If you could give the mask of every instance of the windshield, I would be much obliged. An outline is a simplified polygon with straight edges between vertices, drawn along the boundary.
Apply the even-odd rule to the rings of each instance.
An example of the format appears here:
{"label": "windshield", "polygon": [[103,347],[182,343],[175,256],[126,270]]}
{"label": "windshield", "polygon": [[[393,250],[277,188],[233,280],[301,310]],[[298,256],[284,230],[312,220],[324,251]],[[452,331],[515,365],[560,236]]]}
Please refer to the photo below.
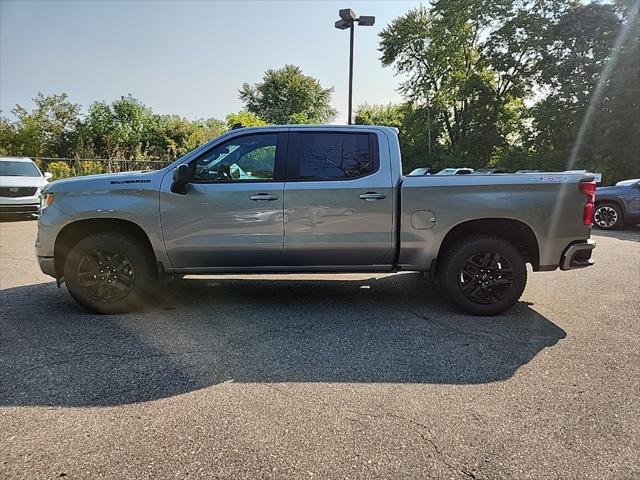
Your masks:
{"label": "windshield", "polygon": [[34,163],[29,162],[11,161],[0,161],[0,176],[9,176],[32,177],[41,177],[40,173]]}

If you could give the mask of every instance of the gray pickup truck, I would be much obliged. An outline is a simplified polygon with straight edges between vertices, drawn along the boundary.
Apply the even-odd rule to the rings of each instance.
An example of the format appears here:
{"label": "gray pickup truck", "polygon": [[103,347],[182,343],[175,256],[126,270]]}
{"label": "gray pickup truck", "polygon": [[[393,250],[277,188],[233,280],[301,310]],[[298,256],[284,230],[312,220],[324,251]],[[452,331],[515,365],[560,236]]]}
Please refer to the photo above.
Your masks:
{"label": "gray pickup truck", "polygon": [[398,138],[395,129],[375,126],[277,126],[235,129],[190,152],[167,167],[156,171],[98,175],[61,180],[50,184],[43,193],[36,248],[41,271],[65,283],[72,296],[83,306],[98,313],[125,312],[145,306],[147,295],[167,278],[188,274],[290,272],[424,272],[437,281],[452,300],[467,313],[492,316],[509,308],[521,297],[527,278],[526,262],[536,271],[564,270],[589,266],[594,243],[590,239],[595,186],[592,176],[581,174],[556,174],[437,176],[403,176]]}

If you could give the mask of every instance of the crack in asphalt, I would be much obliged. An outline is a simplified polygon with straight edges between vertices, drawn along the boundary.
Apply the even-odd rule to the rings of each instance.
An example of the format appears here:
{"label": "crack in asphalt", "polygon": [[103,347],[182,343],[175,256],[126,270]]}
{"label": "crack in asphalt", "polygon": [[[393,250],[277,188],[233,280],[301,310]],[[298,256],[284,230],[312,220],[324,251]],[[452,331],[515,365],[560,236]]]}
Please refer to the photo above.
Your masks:
{"label": "crack in asphalt", "polygon": [[280,328],[272,329],[265,331],[257,333],[251,336],[245,336],[243,341],[256,339],[257,338],[267,337],[271,337],[275,334],[286,333],[284,332],[294,331],[299,334],[303,334],[314,328],[317,324],[317,322],[309,322],[303,325],[290,325]]}
{"label": "crack in asphalt", "polygon": [[[479,478],[475,472],[469,471],[462,467],[457,467],[450,462],[449,456],[445,454],[433,438],[433,434],[427,425],[395,413],[389,412],[383,412],[379,414],[368,413],[351,410],[342,410],[336,405],[327,401],[319,395],[314,393],[308,393],[290,392],[285,389],[277,387],[271,384],[264,384],[266,387],[286,396],[300,398],[307,400],[311,397],[317,400],[322,405],[335,411],[339,417],[345,420],[358,423],[366,428],[366,423],[350,417],[347,415],[354,415],[379,420],[387,420],[392,419],[402,421],[400,422],[393,422],[400,426],[402,422],[409,425],[409,430],[417,434],[424,442],[429,444],[446,467],[455,472],[476,480]],[[425,431],[429,434],[425,435],[420,429]]]}

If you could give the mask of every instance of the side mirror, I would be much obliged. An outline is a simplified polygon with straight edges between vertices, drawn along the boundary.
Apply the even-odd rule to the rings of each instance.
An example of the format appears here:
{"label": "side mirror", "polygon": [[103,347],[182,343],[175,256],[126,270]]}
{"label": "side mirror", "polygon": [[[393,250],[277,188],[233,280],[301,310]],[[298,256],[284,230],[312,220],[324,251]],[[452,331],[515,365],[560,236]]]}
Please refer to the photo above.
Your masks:
{"label": "side mirror", "polygon": [[47,181],[52,179],[53,178],[53,174],[50,172],[45,172],[44,175],[45,180],[47,180]]}
{"label": "side mirror", "polygon": [[184,195],[188,192],[188,188],[190,172],[189,166],[186,164],[180,164],[174,171],[173,182],[171,186],[171,192]]}

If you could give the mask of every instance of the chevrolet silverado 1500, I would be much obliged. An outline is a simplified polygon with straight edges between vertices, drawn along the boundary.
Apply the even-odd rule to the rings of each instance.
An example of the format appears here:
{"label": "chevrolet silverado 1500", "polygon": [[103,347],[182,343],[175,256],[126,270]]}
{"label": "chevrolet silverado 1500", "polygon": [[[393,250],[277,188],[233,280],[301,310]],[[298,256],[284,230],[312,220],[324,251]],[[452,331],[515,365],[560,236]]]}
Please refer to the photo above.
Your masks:
{"label": "chevrolet silverado 1500", "polygon": [[395,129],[373,126],[278,126],[235,129],[196,149],[165,168],[156,171],[98,175],[61,180],[48,185],[43,193],[36,248],[41,271],[66,284],[70,293],[82,306],[100,313],[124,312],[144,306],[146,296],[165,277],[199,274],[242,272],[374,272],[421,271],[434,278],[457,305],[470,314],[491,315],[505,311],[520,298],[527,280],[526,262],[536,271],[565,270],[589,266],[594,243],[589,240],[594,203],[595,182],[589,174],[540,173],[516,175],[403,176],[398,138]]}

